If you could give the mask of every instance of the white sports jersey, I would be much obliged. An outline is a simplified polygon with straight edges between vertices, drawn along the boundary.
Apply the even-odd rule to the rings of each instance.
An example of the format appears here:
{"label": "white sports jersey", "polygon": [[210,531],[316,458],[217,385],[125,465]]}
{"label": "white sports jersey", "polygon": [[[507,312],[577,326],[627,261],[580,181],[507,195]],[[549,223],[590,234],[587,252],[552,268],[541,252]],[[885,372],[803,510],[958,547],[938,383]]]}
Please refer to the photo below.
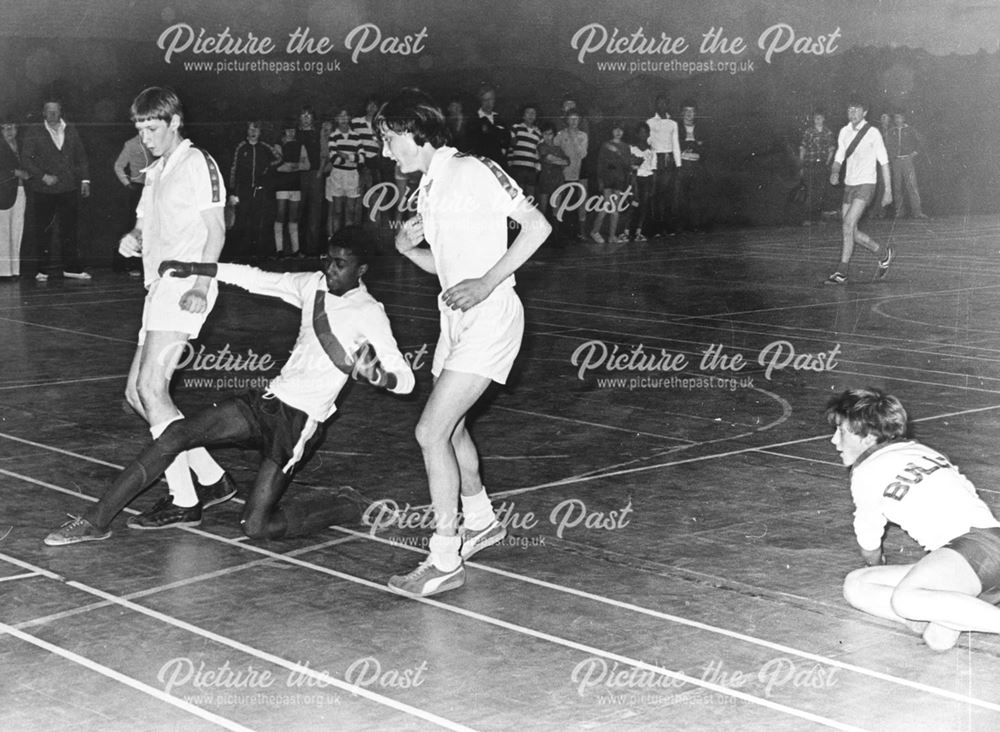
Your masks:
{"label": "white sports jersey", "polygon": [[[848,186],[877,183],[877,172],[878,166],[888,164],[888,157],[881,134],[877,126],[873,126],[865,135],[847,160],[844,180],[844,184]],[[855,130],[849,122],[839,132],[837,149],[834,159],[834,163],[843,163],[847,149],[864,124]]]}
{"label": "white sports jersey", "polygon": [[158,267],[163,260],[204,262],[204,247],[208,240],[208,230],[202,218],[202,211],[224,207],[226,202],[226,189],[217,165],[208,154],[192,146],[190,140],[184,139],[166,159],[161,158],[144,170],[146,181],[136,213],[142,230],[142,254],[145,282],[147,286],[158,278]]}
{"label": "white sports jersey", "polygon": [[862,549],[872,551],[880,548],[886,523],[892,522],[898,525],[927,550],[935,550],[974,527],[996,527],[1000,525],[986,504],[978,497],[975,487],[948,459],[933,449],[914,441],[898,441],[879,446],[856,462],[851,471],[851,492],[856,507],[854,527],[858,542]]}
{"label": "white sports jersey", "polygon": [[[417,209],[422,218],[424,235],[430,247],[443,291],[464,280],[483,277],[507,252],[508,217],[525,198],[517,183],[493,161],[459,153],[455,148],[445,146],[436,150],[418,188]],[[513,287],[515,282],[512,274],[496,289]]]}
{"label": "white sports jersey", "polygon": [[412,371],[398,348],[382,305],[370,295],[363,283],[341,296],[328,293],[325,276],[321,273],[273,273],[242,265],[219,264],[217,278],[255,293],[279,298],[301,309],[301,323],[297,339],[291,354],[278,376],[269,383],[268,391],[287,404],[300,410],[318,422],[323,422],[336,411],[336,400],[349,377],[335,366],[323,348],[314,328],[314,307],[319,293],[332,334],[353,355],[364,342],[371,343],[384,370],[396,375],[397,383],[393,393],[403,394],[411,392],[416,382]]}

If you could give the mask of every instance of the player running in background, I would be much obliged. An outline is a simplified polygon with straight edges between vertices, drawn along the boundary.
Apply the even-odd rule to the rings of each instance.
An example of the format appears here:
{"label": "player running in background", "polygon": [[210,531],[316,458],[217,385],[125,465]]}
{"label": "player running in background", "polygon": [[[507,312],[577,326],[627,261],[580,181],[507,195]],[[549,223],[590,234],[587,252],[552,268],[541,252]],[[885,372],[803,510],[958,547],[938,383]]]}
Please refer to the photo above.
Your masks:
{"label": "player running in background", "polygon": [[[1000,608],[992,604],[1000,599],[1000,524],[977,494],[973,484],[939,452],[905,437],[908,415],[898,399],[875,389],[848,390],[830,400],[825,415],[835,430],[832,441],[850,472],[850,486],[855,505],[854,530],[867,567],[852,571],[844,581],[844,597],[852,606],[867,613],[902,623],[921,633],[930,648],[941,651],[954,647],[962,631],[1000,632]],[[888,521],[897,524],[930,553],[914,564],[886,565],[881,543]]]}
{"label": "player running in background", "polygon": [[841,285],[846,283],[848,278],[848,267],[856,242],[879,257],[874,279],[880,280],[884,278],[894,257],[892,245],[881,246],[858,228],[858,224],[866,208],[874,198],[879,166],[885,188],[880,206],[885,208],[892,200],[892,190],[888,157],[881,134],[878,129],[864,120],[868,109],[860,101],[849,101],[847,112],[849,123],[841,129],[838,138],[838,145],[830,175],[831,185],[839,184],[841,167],[846,164],[842,210],[842,248],[841,259],[837,270],[823,282],[827,285]]}
{"label": "player running in background", "polygon": [[369,236],[359,227],[347,227],[332,238],[323,273],[271,273],[243,265],[166,261],[159,265],[161,275],[184,278],[195,276],[216,278],[255,293],[276,297],[301,309],[301,324],[295,347],[279,375],[265,389],[234,396],[188,418],[174,421],[119,477],[97,504],[44,539],[46,544],[56,546],[109,538],[112,519],[164,472],[175,456],[195,446],[241,445],[260,449],[263,457],[241,519],[242,530],[251,538],[275,538],[311,533],[335,522],[359,517],[364,508],[362,497],[345,488],[331,499],[278,505],[292,478],[293,470],[321,436],[318,428],[336,412],[336,400],[350,376],[398,394],[410,393],[415,383],[414,375],[397,347],[382,305],[370,295],[361,279],[368,267]]}
{"label": "player running in background", "polygon": [[[189,340],[197,336],[217,298],[217,286],[213,278],[201,276],[191,282],[159,276],[159,263],[168,259],[212,263],[217,262],[225,240],[224,210],[227,192],[213,157],[183,137],[183,107],[177,95],[167,88],[151,87],[141,92],[132,103],[131,116],[143,144],[160,159],[146,170],[146,180],[137,211],[136,227],[122,238],[118,251],[125,257],[142,257],[144,282],[147,289],[137,347],[129,373],[125,394],[128,404],[147,421],[153,439],[158,438],[171,423],[184,417],[169,396],[170,381]],[[227,500],[236,494],[236,485],[202,447],[178,455],[165,471],[170,493],[146,513],[131,518],[130,525],[137,530],[199,525],[203,508]],[[199,483],[197,492],[190,473],[194,471]]]}
{"label": "player running in background", "polygon": [[[402,594],[424,597],[461,586],[465,580],[463,560],[506,537],[506,529],[497,520],[480,476],[478,453],[466,426],[466,415],[492,381],[504,384],[519,350],[524,328],[523,308],[514,288],[514,273],[537,250],[552,230],[542,214],[529,203],[516,183],[493,160],[464,155],[448,145],[445,117],[431,98],[418,90],[408,88],[382,107],[376,118],[386,155],[396,161],[404,173],[423,172],[418,192],[417,215],[407,221],[396,236],[397,250],[426,272],[437,275],[442,289],[438,299],[441,331],[432,365],[435,384],[416,427],[416,437],[423,455],[435,518],[435,533],[431,536],[429,558],[410,573],[390,578],[389,587]],[[508,250],[508,217],[522,227]],[[460,494],[463,523],[459,533],[458,514]],[[425,240],[430,249],[419,246]]]}

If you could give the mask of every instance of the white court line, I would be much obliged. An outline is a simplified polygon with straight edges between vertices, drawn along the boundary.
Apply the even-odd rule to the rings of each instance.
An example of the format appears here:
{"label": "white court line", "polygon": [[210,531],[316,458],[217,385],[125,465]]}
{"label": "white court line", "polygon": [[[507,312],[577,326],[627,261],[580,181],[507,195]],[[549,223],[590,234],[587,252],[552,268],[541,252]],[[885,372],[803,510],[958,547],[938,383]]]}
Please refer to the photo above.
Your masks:
{"label": "white court line", "polygon": [[59,332],[85,336],[110,341],[135,345],[137,341],[134,339],[123,339],[109,336],[105,336],[88,332],[65,328],[4,317],[0,317],[0,321],[35,327]]}
{"label": "white court line", "polygon": [[40,648],[139,691],[167,703],[204,720],[235,732],[252,732],[252,730],[226,718],[203,709],[182,699],[178,698],[85,657],[24,632],[0,621],[0,634],[7,634]]}
{"label": "white court line", "polygon": [[[177,581],[126,594],[121,597],[128,600],[134,600],[177,589],[201,582],[225,576],[263,565],[273,564],[273,559],[263,558]],[[22,630],[39,625],[43,625],[110,606],[112,602],[100,601],[86,605],[17,623],[14,627]],[[355,541],[354,537],[341,537],[343,538],[323,542],[287,552],[287,556],[296,556],[341,544]],[[130,509],[125,509],[126,512],[135,514],[140,512]]]}
{"label": "white court line", "polygon": [[[856,732],[860,728],[817,715],[679,672],[652,665],[642,661],[454,606],[429,598],[410,598],[416,601],[514,632],[595,656],[604,658],[728,696],[831,728]],[[328,684],[361,695],[449,729],[462,730],[470,729],[459,724],[340,680],[306,666],[302,666],[156,611],[123,599],[76,581],[64,578],[11,556],[0,553],[0,559],[24,567],[33,569],[76,589],[98,596],[134,611],[285,668],[311,677]],[[250,545],[243,545],[248,549],[294,564],[376,590],[394,594],[384,585],[308,562],[297,560]],[[216,538],[206,532],[192,530],[196,533]]]}
{"label": "white court line", "polygon": [[[705,623],[592,593],[471,561],[465,561],[466,565],[513,580],[530,584],[654,618],[705,631],[747,643],[873,678],[952,700],[1000,712],[1000,704],[990,702],[929,685],[877,671],[806,651]],[[336,531],[419,554],[428,554],[426,550],[339,526],[330,526]]]}
{"label": "white court line", "polygon": [[[556,591],[578,596],[601,603],[708,631],[808,659],[839,667],[876,678],[961,702],[1000,712],[1000,705],[868,669],[717,627],[557,584],[467,561],[469,566]],[[412,598],[418,601],[477,620],[509,629],[573,648],[579,646],[575,642],[450,605],[428,598]],[[313,563],[286,556],[249,544],[241,544],[243,548],[295,565],[385,592],[391,592],[386,586]],[[683,675],[600,649],[586,647],[592,655],[597,655],[682,680]],[[6,474],[93,502],[97,499],[25,476],[0,469],[0,473]],[[367,538],[399,548],[398,543],[340,527],[330,527],[348,535]],[[233,540],[193,528],[183,530],[220,542],[234,544]],[[699,679],[693,684],[714,690],[714,686]],[[422,550],[402,545],[405,550],[426,553]],[[0,560],[7,557],[0,553]],[[750,700],[759,699],[750,695]]]}
{"label": "white court line", "polygon": [[112,375],[89,377],[41,382],[23,383],[0,386],[0,391],[9,390],[24,389],[36,387],[46,387],[60,385],[84,383],[120,379],[127,378],[127,374]]}
{"label": "white court line", "polygon": [[[319,682],[368,699],[447,729],[465,732],[472,732],[470,728],[434,714],[328,675],[297,663],[291,662],[273,654],[250,646],[168,615],[74,580],[69,579],[6,554],[0,552],[0,560],[38,572],[50,579],[164,623],[304,676],[308,676]],[[29,639],[33,637],[4,624],[3,627]],[[272,552],[262,552],[280,559],[283,555]],[[194,531],[200,535],[208,532]]]}
{"label": "white court line", "polygon": [[8,576],[0,578],[0,582],[4,582],[35,577],[40,576],[37,572],[28,572],[20,574]]}

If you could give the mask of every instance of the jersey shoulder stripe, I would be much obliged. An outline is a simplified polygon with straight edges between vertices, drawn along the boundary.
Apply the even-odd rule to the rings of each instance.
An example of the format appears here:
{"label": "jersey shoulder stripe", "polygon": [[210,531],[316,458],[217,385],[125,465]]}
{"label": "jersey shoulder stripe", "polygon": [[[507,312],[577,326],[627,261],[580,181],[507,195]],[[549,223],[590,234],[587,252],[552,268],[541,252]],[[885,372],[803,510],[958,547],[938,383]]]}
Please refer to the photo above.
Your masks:
{"label": "jersey shoulder stripe", "polygon": [[219,170],[217,164],[211,156],[206,150],[194,147],[194,149],[202,153],[205,159],[208,168],[212,193],[212,202],[216,203],[221,201],[221,182]]}

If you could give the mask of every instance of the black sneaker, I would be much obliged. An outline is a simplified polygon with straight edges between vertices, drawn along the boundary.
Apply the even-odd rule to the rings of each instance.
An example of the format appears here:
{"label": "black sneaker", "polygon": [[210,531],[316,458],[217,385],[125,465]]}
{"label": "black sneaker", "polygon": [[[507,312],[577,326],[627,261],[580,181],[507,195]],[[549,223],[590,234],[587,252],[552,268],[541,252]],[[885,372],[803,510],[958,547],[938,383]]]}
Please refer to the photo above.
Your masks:
{"label": "black sneaker", "polygon": [[236,495],[238,488],[234,480],[230,477],[228,473],[224,473],[220,480],[210,485],[203,485],[198,482],[196,477],[192,471],[192,479],[194,483],[197,495],[203,509],[226,502]]}
{"label": "black sneaker", "polygon": [[194,527],[200,525],[202,518],[202,507],[200,503],[190,507],[180,507],[173,504],[171,495],[166,495],[159,501],[149,511],[130,517],[127,522],[127,526],[132,529],[145,530],[157,530],[178,527]]}
{"label": "black sneaker", "polygon": [[884,279],[894,258],[894,250],[891,245],[887,245],[884,258],[880,259],[874,277],[874,281],[880,281]]}

